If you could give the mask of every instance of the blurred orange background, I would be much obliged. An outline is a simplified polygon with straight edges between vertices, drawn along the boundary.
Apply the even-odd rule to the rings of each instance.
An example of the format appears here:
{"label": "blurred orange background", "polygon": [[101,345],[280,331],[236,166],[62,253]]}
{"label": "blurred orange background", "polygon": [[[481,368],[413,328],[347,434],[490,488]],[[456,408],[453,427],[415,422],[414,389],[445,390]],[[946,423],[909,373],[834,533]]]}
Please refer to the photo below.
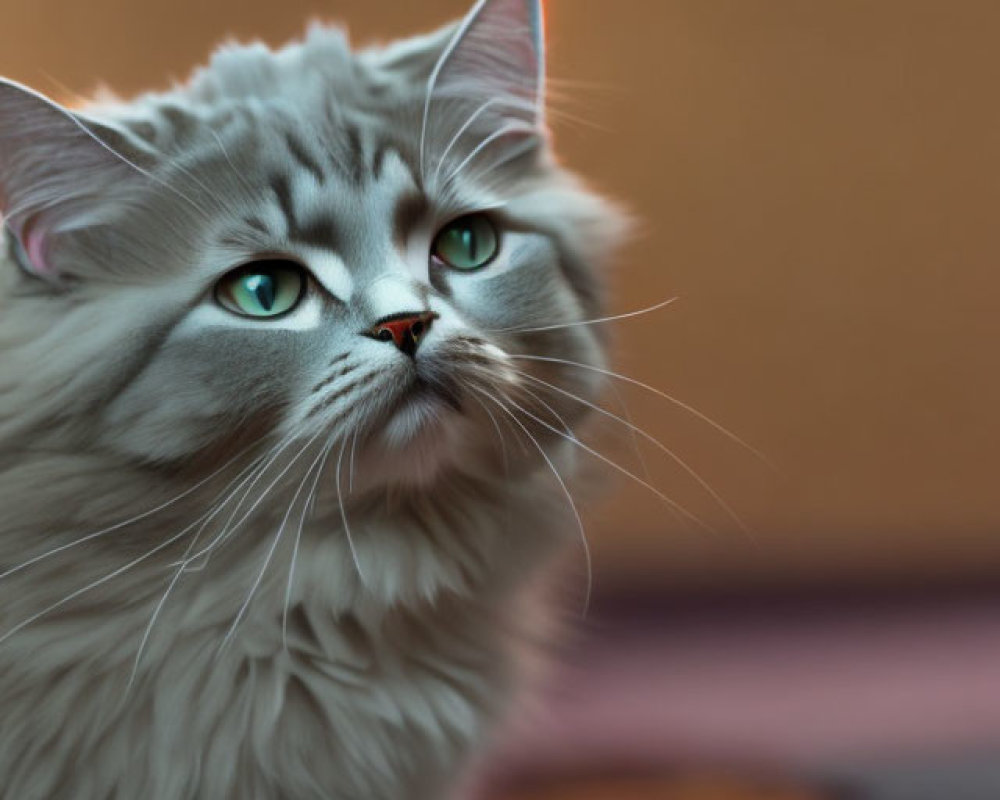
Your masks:
{"label": "blurred orange background", "polygon": [[[799,0],[632,0],[549,0],[548,16],[555,133],[562,158],[632,210],[641,224],[614,273],[615,311],[628,312],[677,295],[670,308],[617,324],[617,368],[679,397],[739,434],[776,464],[775,473],[695,417],[633,387],[622,386],[633,420],[673,448],[724,495],[754,533],[747,537],[682,470],[651,448],[644,451],[651,481],[719,530],[716,535],[684,529],[648,491],[625,480],[588,514],[598,587],[637,576],[678,587],[939,578],[995,573],[1000,565],[1000,423],[1000,374],[994,349],[1000,334],[1000,245],[994,218],[1000,205],[1000,108],[996,100],[996,36],[1000,7],[989,1],[899,0],[804,3]],[[310,17],[347,21],[357,43],[384,40],[434,27],[466,11],[465,0],[284,0],[66,1],[4,0],[0,72],[64,100],[104,82],[125,95],[182,78],[226,36],[280,43],[299,34]],[[642,472],[621,432],[600,443],[631,469]]]}

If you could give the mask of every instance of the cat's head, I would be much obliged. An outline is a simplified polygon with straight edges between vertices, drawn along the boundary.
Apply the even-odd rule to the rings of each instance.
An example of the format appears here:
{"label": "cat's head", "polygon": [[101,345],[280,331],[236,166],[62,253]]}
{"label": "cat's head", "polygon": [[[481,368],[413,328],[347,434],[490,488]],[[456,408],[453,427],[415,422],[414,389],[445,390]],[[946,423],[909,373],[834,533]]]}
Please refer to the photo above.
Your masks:
{"label": "cat's head", "polygon": [[[59,446],[95,449],[137,462],[209,466],[242,447],[350,446],[384,484],[429,481],[443,471],[495,468],[500,434],[509,440],[530,434],[545,448],[559,441],[587,406],[545,384],[593,401],[594,374],[556,363],[556,358],[598,366],[603,355],[593,327],[577,324],[601,313],[600,268],[618,229],[617,216],[554,161],[545,124],[542,20],[538,0],[482,0],[457,27],[383,48],[352,52],[340,31],[316,27],[300,42],[274,52],[260,45],[226,47],[187,84],[168,92],[72,112],[17,84],[0,83],[0,198],[7,232],[0,301],[0,344],[5,350],[0,397],[0,437],[58,437]],[[542,457],[528,445],[522,469],[537,467]]]}

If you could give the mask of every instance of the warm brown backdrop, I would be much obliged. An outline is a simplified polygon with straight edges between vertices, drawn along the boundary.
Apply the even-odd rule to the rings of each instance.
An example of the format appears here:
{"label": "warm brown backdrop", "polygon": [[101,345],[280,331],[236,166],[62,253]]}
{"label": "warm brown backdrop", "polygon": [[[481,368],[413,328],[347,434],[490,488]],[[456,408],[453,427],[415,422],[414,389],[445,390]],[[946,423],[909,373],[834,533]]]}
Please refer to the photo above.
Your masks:
{"label": "warm brown backdrop", "polygon": [[[1000,374],[995,351],[1000,329],[1000,245],[994,220],[1000,205],[1000,59],[995,48],[1000,8],[989,0],[840,0],[824,3],[795,0],[550,0],[551,68],[566,118],[555,118],[563,158],[631,207],[643,223],[641,234],[623,255],[616,277],[616,310],[627,311],[676,294],[681,299],[667,311],[621,324],[619,367],[697,406],[765,451],[780,471],[776,476],[721,436],[659,400],[626,391],[633,419],[677,449],[726,496],[755,532],[756,545],[726,522],[690,481],[653,450],[646,453],[652,481],[721,528],[717,536],[684,532],[646,490],[619,486],[613,501],[589,514],[599,584],[636,571],[673,583],[910,574],[924,578],[1000,570]],[[312,15],[348,20],[356,39],[387,38],[428,28],[464,11],[464,0],[284,0],[177,0],[147,3],[130,0],[3,0],[0,72],[58,96],[91,90],[101,79],[125,93],[183,76],[227,33],[279,42],[297,34]]]}

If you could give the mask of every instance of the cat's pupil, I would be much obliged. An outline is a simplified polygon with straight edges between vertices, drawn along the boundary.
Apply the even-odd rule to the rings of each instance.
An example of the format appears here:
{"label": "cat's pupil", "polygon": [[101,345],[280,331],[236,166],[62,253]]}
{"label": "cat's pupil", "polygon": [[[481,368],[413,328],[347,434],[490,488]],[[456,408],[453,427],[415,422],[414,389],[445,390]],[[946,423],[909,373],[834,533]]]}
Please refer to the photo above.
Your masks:
{"label": "cat's pupil", "polygon": [[470,214],[460,219],[452,222],[443,229],[436,239],[433,252],[438,259],[448,265],[460,270],[471,270],[486,265],[497,252],[499,245],[499,234],[492,222],[484,214]]}
{"label": "cat's pupil", "polygon": [[272,276],[257,274],[257,275],[246,276],[244,285],[248,291],[255,297],[262,308],[266,311],[271,311],[275,303],[276,291],[275,282]]}
{"label": "cat's pupil", "polygon": [[465,228],[460,231],[461,242],[472,261],[476,261],[477,259],[478,250],[475,236],[471,228]]}

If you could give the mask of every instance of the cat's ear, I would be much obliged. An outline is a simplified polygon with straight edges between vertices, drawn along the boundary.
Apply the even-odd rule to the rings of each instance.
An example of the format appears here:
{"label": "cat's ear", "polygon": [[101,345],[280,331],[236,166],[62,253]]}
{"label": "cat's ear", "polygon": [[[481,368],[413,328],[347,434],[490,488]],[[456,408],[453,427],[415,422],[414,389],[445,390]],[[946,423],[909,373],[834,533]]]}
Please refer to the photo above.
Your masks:
{"label": "cat's ear", "polygon": [[7,230],[17,243],[18,260],[26,270],[44,279],[59,280],[63,271],[60,242],[69,234],[108,222],[137,183],[141,168],[103,139],[98,125],[28,88],[0,78],[0,215]]}
{"label": "cat's ear", "polygon": [[445,160],[458,154],[469,160],[492,151],[492,163],[510,158],[544,137],[544,97],[545,75],[544,30],[541,0],[479,0],[448,41],[429,78],[421,141],[421,162],[435,170]]}

